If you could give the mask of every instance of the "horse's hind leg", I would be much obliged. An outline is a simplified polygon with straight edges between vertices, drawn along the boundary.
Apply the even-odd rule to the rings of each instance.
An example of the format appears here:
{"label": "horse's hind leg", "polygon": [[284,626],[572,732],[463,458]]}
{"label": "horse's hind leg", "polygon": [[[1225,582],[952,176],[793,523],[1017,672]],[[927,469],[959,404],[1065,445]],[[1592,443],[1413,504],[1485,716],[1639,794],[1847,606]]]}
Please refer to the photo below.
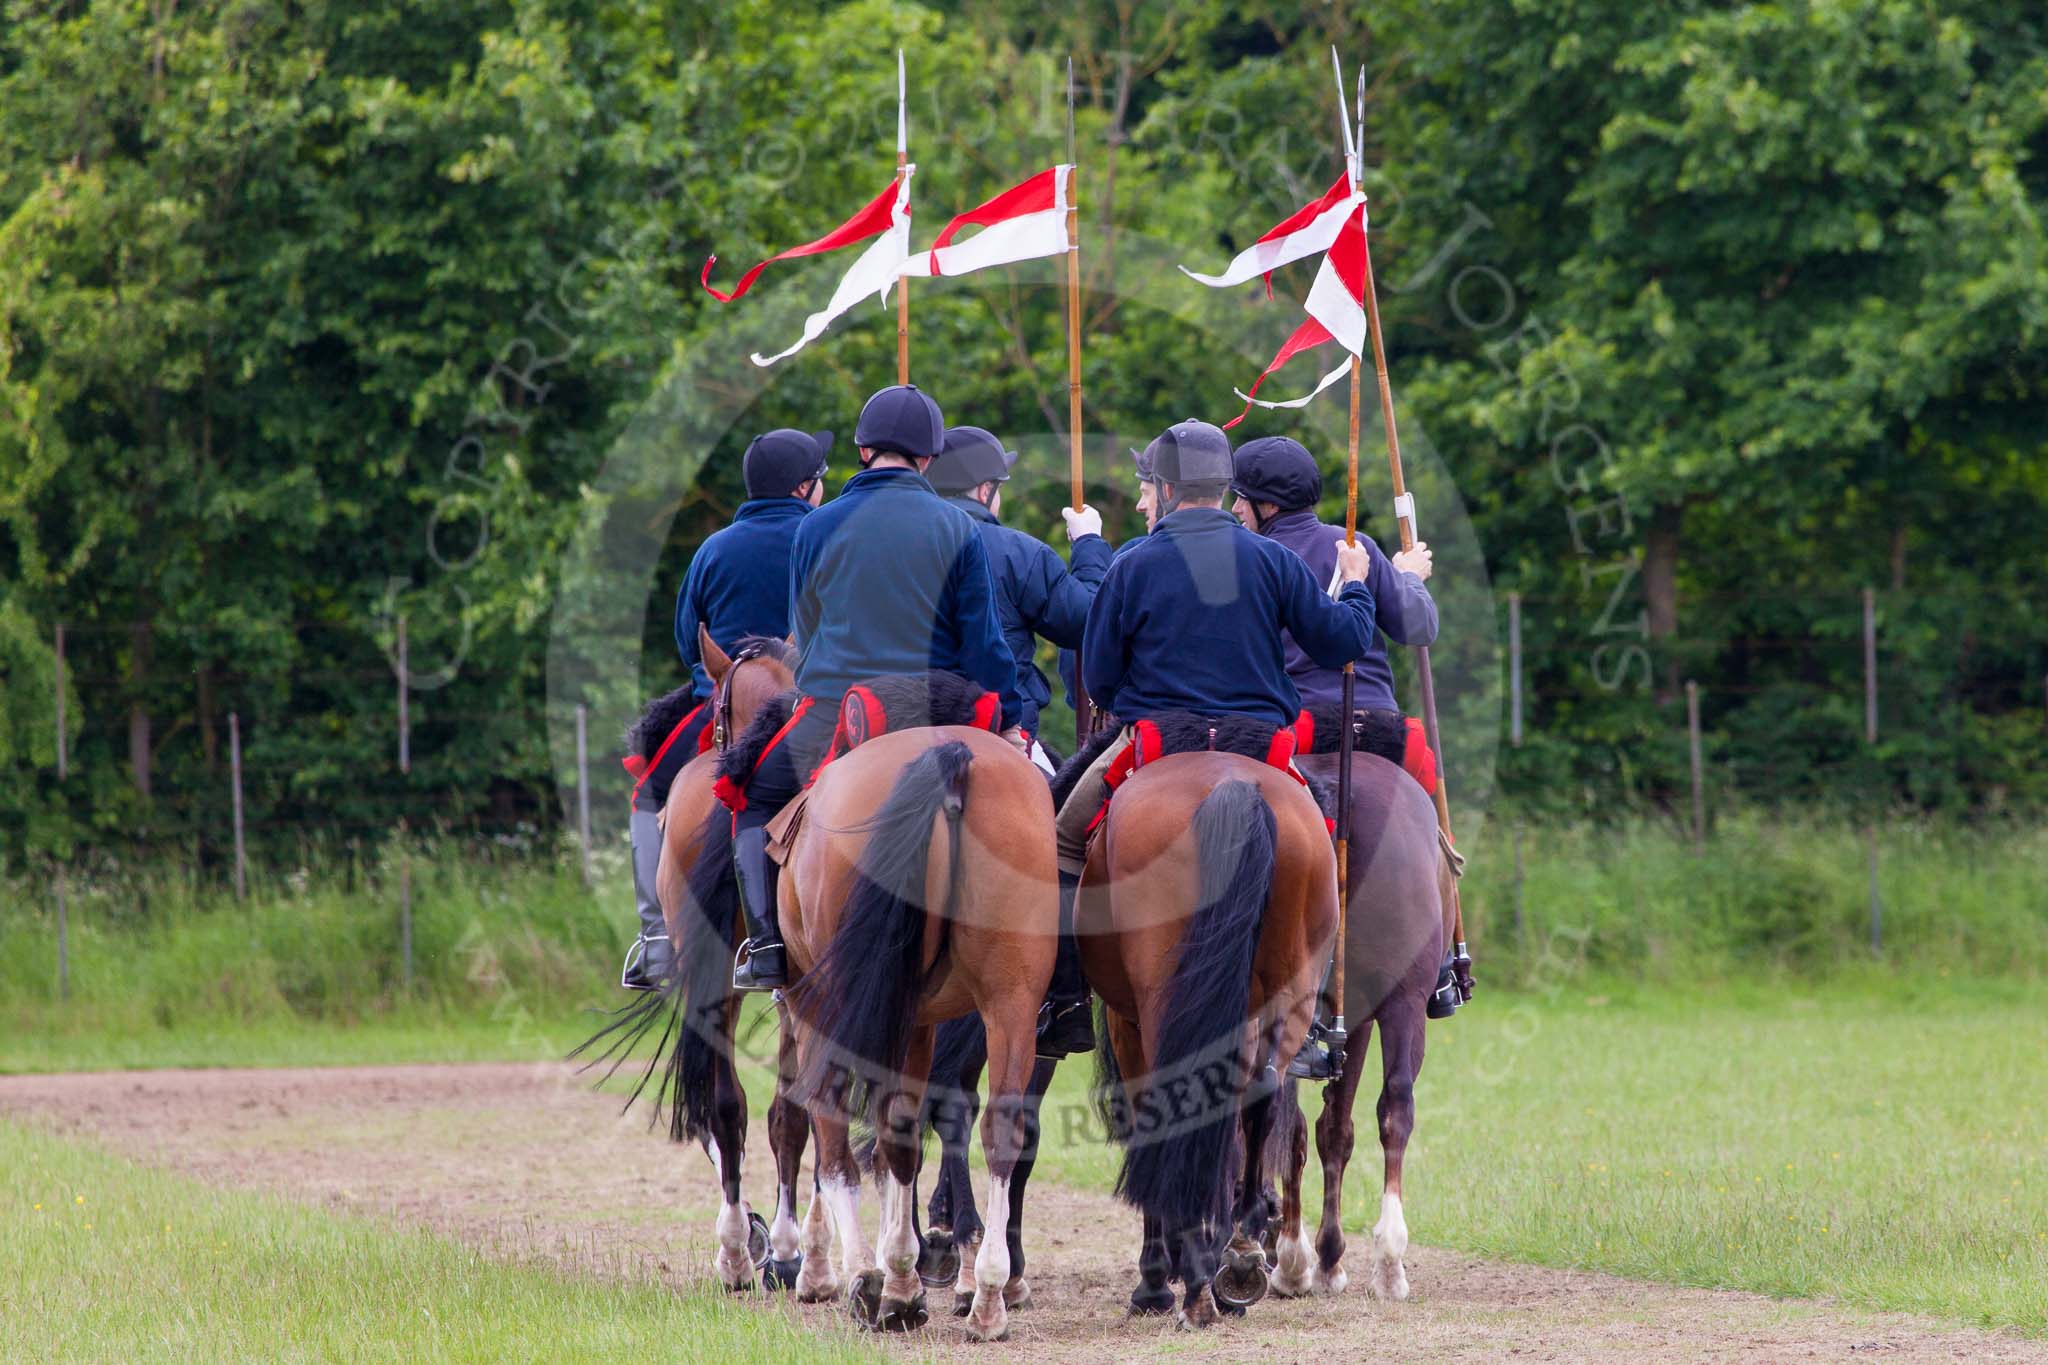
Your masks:
{"label": "horse's hind leg", "polygon": [[1302,1179],[1307,1153],[1307,1125],[1299,1104],[1297,1081],[1284,1080],[1276,1099],[1280,1145],[1281,1179],[1279,1202],[1278,1233],[1275,1244],[1275,1266],[1271,1279],[1272,1291],[1280,1297],[1296,1297],[1309,1293],[1314,1254],[1303,1228]]}
{"label": "horse's hind leg", "polygon": [[877,1246],[877,1264],[882,1280],[876,1326],[886,1330],[913,1330],[927,1321],[925,1289],[917,1273],[918,1241],[914,1225],[915,1182],[921,1155],[920,1113],[931,1061],[933,1030],[926,1026],[913,1032],[904,1067],[893,1090],[877,1086],[873,1114],[876,1133],[875,1174],[881,1208],[881,1228]]}
{"label": "horse's hind leg", "polygon": [[1354,1149],[1355,1131],[1352,1116],[1371,1032],[1371,1020],[1366,1020],[1346,1042],[1346,1062],[1339,1078],[1325,1087],[1323,1108],[1316,1124],[1316,1148],[1323,1168],[1324,1185],[1322,1214],[1316,1244],[1317,1262],[1310,1285],[1315,1293],[1342,1293],[1349,1281],[1341,1260],[1346,1246],[1342,1227],[1342,1197],[1344,1176]]}
{"label": "horse's hind leg", "polygon": [[[718,1248],[714,1266],[722,1284],[732,1292],[752,1288],[754,1267],[752,1209],[741,1197],[741,1170],[747,1127],[747,1101],[731,1060],[731,1048],[722,1046],[714,1071],[714,1100],[711,1122],[710,1152],[719,1169],[721,1206],[715,1227]],[[731,1037],[737,1007],[729,1004],[726,1014],[727,1039]]]}
{"label": "horse's hind leg", "polygon": [[[790,1029],[784,1028],[779,1045],[777,1086],[768,1114],[770,1141],[777,1169],[777,1206],[769,1231],[769,1259],[763,1269],[764,1284],[769,1288],[798,1288],[804,1261],[801,1230],[796,1220],[796,1186],[808,1137],[808,1115],[788,1095],[794,1074],[795,1048]],[[829,1276],[829,1255],[824,1269]]]}
{"label": "horse's hind leg", "polygon": [[1004,1291],[1005,1305],[1012,1310],[1031,1306],[1032,1292],[1024,1275],[1025,1261],[1022,1240],[1022,1227],[1025,1192],[1035,1162],[1042,1133],[1041,1116],[1043,1098],[1049,1086],[1055,1063],[1047,1059],[1036,1059],[1021,1114],[1026,1131],[1010,1189],[1011,1202],[1006,1230],[1012,1273]]}
{"label": "horse's hind leg", "polygon": [[1423,1059],[1426,1021],[1424,1001],[1405,991],[1389,1002],[1380,1019],[1383,1062],[1383,1089],[1376,1109],[1386,1170],[1381,1215],[1373,1230],[1375,1254],[1372,1288],[1377,1297],[1405,1300],[1410,1292],[1403,1262],[1409,1239],[1402,1203],[1402,1177],[1405,1149],[1414,1125],[1414,1085]]}
{"label": "horse's hind leg", "polygon": [[1008,1307],[1004,1297],[1011,1278],[1009,1223],[1012,1206],[1010,1190],[1028,1136],[1025,1091],[1034,1068],[1037,998],[1009,1000],[982,1011],[987,1035],[989,1100],[982,1116],[982,1140],[990,1178],[984,1207],[987,1220],[975,1260],[975,1295],[967,1320],[967,1335],[976,1340],[1001,1340],[1008,1335]]}

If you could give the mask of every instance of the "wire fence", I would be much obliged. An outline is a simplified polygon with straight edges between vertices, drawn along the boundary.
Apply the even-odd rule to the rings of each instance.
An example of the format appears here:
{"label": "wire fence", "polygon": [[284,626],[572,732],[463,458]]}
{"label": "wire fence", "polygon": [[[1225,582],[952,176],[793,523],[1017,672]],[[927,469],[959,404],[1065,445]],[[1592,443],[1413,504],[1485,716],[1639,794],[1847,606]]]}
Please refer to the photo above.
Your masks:
{"label": "wire fence", "polygon": [[[413,980],[413,859],[422,840],[453,833],[568,842],[587,886],[599,882],[594,836],[614,843],[625,814],[606,816],[603,803],[624,793],[607,740],[592,741],[590,706],[581,703],[552,721],[574,734],[568,772],[548,761],[550,709],[538,699],[511,706],[467,704],[460,691],[422,691],[411,684],[409,627],[402,618],[385,644],[361,636],[280,682],[257,668],[210,667],[202,674],[143,671],[105,646],[125,639],[124,628],[64,625],[54,628],[54,768],[38,796],[60,830],[40,855],[19,860],[55,912],[58,992],[69,987],[72,896],[67,877],[158,862],[176,865],[242,899],[280,867],[317,865],[321,849],[384,860],[391,867],[403,981]],[[1848,594],[1746,594],[1739,601],[1778,601],[1810,623],[1805,633],[1721,635],[1695,650],[1675,641],[1658,653],[1672,691],[1658,717],[1679,760],[1664,809],[1700,853],[1711,843],[1719,807],[1798,786],[1854,792],[1887,779],[1881,766],[1886,689],[1926,690],[1925,662],[1912,661],[1889,680],[1877,590]],[[1556,681],[1583,639],[1548,638],[1530,628],[1532,611],[1584,605],[1579,597],[1510,593],[1502,604],[1500,717],[1506,745],[1497,794],[1509,816],[1517,925],[1522,918],[1523,835],[1531,816],[1516,809],[1516,754],[1549,740],[1544,721],[1581,702]],[[2005,722],[2030,716],[2036,767],[2048,718],[2048,670],[1939,677],[1937,687],[1953,706]],[[1807,747],[1791,755],[1743,749],[1711,725],[1715,704],[1726,716],[1789,694],[1803,698]],[[480,731],[527,760],[523,776],[458,796],[480,760],[448,761],[451,737]],[[1884,922],[1878,831],[1885,815],[1866,801],[1860,821],[1868,864],[1870,945],[1882,950]],[[1779,661],[1767,678],[1747,676],[1726,661],[1761,657]],[[126,789],[114,815],[85,796]],[[74,708],[73,698],[125,697],[125,703]],[[1708,677],[1681,676],[1693,662],[1719,668]],[[332,632],[333,622],[307,621],[294,632]],[[1456,792],[1460,755],[1450,752],[1446,764]],[[606,734],[627,718],[600,717]],[[1805,671],[1782,661],[1813,661]]]}

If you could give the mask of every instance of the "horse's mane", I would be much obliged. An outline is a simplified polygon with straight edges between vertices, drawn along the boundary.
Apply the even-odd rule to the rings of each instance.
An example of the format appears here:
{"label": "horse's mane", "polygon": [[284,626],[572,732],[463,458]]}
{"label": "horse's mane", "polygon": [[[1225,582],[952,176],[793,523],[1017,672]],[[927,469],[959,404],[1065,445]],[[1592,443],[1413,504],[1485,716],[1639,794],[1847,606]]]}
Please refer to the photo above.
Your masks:
{"label": "horse's mane", "polygon": [[693,682],[687,684],[649,702],[641,714],[626,727],[623,738],[625,753],[651,759],[666,739],[697,704]]}
{"label": "horse's mane", "polygon": [[737,659],[741,654],[750,652],[759,657],[768,657],[794,670],[800,652],[790,640],[780,636],[748,635],[740,638],[729,653],[731,657]]}
{"label": "horse's mane", "polygon": [[791,687],[770,699],[718,757],[718,774],[742,786],[748,781],[769,741],[787,724],[802,693]]}

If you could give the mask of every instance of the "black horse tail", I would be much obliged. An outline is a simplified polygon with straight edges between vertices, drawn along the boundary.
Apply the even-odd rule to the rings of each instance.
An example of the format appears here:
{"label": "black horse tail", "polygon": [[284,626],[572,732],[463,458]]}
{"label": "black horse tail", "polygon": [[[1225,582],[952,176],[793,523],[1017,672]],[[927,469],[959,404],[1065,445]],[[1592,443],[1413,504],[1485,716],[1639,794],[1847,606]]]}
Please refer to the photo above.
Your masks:
{"label": "black horse tail", "polygon": [[1116,1190],[1129,1202],[1173,1229],[1219,1224],[1226,1218],[1232,1185],[1229,1158],[1237,1135],[1240,1104],[1249,1080],[1241,1053],[1249,1011],[1252,968],[1276,864],[1276,821],[1258,785],[1236,779],[1219,784],[1197,807],[1192,830],[1200,859],[1200,901],[1179,945],[1169,981],[1161,1036],[1152,1076],[1142,1078],[1125,1137],[1127,1152]]}
{"label": "black horse tail", "polygon": [[732,860],[732,817],[724,807],[715,805],[707,816],[699,841],[699,855],[688,876],[678,922],[679,942],[672,944],[674,981],[679,992],[682,1021],[672,1062],[671,1135],[675,1140],[698,1139],[710,1131],[719,1065],[729,1064],[731,1044],[726,1015],[730,1003],[737,928],[737,889]]}
{"label": "black horse tail", "polygon": [[570,1052],[571,1058],[589,1056],[585,1070],[609,1063],[599,1080],[608,1079],[636,1054],[646,1036],[657,1035],[653,1054],[628,1096],[627,1109],[654,1084],[655,1113],[668,1104],[670,1136],[677,1141],[698,1138],[709,1131],[718,1067],[729,1049],[723,1017],[730,988],[729,970],[733,954],[736,888],[731,870],[729,814],[720,806],[709,814],[699,841],[700,855],[688,878],[671,969],[658,986],[609,1016],[610,1022]]}
{"label": "black horse tail", "polygon": [[[816,1049],[795,1090],[813,1103],[825,1098],[848,1114],[862,1114],[873,1085],[889,1086],[905,1062],[919,1000],[929,979],[923,960],[926,916],[945,914],[958,886],[961,823],[972,750],[956,739],[933,746],[905,765],[877,814],[862,827],[870,834],[833,939],[791,992],[791,1004],[826,1046]],[[944,905],[926,904],[927,875],[935,822],[943,814],[947,823],[951,867]]]}

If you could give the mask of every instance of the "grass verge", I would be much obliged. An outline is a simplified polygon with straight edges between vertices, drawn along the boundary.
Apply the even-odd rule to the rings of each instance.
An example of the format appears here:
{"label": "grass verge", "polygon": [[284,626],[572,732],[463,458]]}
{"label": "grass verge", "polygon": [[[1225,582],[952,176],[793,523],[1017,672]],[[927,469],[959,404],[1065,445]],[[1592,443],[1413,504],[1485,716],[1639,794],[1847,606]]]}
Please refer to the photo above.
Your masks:
{"label": "grass verge", "polygon": [[0,1122],[0,1320],[8,1323],[8,1355],[29,1360],[196,1359],[532,1361],[653,1359],[722,1362],[740,1359],[868,1360],[878,1356],[850,1336],[705,1290],[678,1295],[663,1287],[510,1264],[429,1234],[335,1216],[267,1197],[216,1190],[7,1122]]}

